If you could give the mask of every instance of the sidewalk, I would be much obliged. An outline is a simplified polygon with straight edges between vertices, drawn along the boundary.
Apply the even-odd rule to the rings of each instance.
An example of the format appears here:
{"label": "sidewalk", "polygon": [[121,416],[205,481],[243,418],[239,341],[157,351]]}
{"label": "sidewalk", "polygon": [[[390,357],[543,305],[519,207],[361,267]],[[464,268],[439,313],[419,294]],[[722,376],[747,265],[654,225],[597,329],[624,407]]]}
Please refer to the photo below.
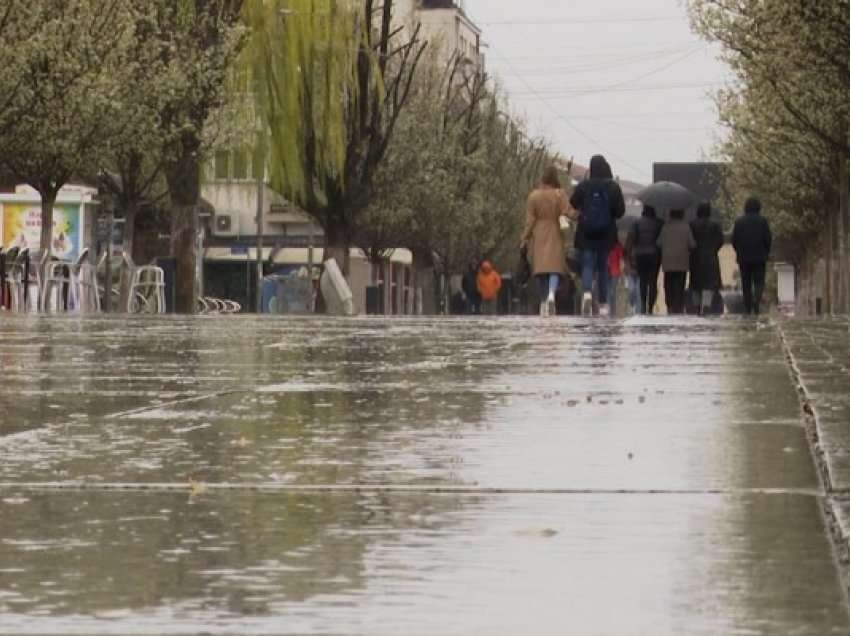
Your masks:
{"label": "sidewalk", "polygon": [[[403,319],[105,318],[43,318],[0,321],[0,455],[0,634],[448,634],[597,634],[601,635],[840,634],[850,633],[850,615],[822,513],[824,493],[809,450],[799,402],[776,328],[748,320],[639,319],[622,322],[563,319]],[[788,340],[806,344],[809,331],[789,323]]]}
{"label": "sidewalk", "polygon": [[799,389],[804,398],[816,437],[816,452],[828,491],[831,508],[836,520],[842,546],[842,561],[850,565],[850,320],[841,317],[835,319],[782,322],[781,328],[798,377]]}

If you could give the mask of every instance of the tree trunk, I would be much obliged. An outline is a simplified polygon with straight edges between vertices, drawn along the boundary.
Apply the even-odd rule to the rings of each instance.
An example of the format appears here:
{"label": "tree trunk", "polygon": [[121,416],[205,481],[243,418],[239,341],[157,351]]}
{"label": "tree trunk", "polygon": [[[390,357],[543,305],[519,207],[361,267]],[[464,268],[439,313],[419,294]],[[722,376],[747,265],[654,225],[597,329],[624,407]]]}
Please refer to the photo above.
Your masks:
{"label": "tree trunk", "polygon": [[414,314],[419,315],[435,315],[437,311],[437,300],[435,286],[435,275],[433,261],[428,252],[415,249],[412,250],[413,260],[414,283],[416,303]]}
{"label": "tree trunk", "polygon": [[[121,263],[126,263],[128,258],[135,265],[137,262],[134,256],[135,238],[135,225],[137,214],[137,203],[133,202],[128,202],[124,211],[124,224],[122,240],[122,250],[125,257]],[[119,279],[119,312],[126,312],[128,308],[129,293],[132,280],[132,273],[126,265],[122,264]]]}
{"label": "tree trunk", "polygon": [[200,192],[200,141],[192,133],[187,133],[179,143],[179,156],[168,166],[167,179],[171,203],[171,231],[170,250],[176,264],[175,285],[175,312],[183,314],[194,314],[197,310],[197,301],[200,291],[197,273],[198,259],[197,247],[198,221],[198,207]]}
{"label": "tree trunk", "polygon": [[846,257],[847,241],[847,234],[848,204],[850,204],[850,193],[848,189],[847,168],[847,159],[842,157],[840,164],[839,204],[837,214],[836,232],[838,241],[837,250],[838,284],[836,309],[839,314],[847,314],[847,261]]}
{"label": "tree trunk", "polygon": [[129,202],[124,211],[124,224],[122,242],[122,248],[124,253],[132,258],[135,238],[135,225],[137,213],[137,204],[134,202]]}
{"label": "tree trunk", "polygon": [[57,193],[55,189],[50,188],[40,189],[41,201],[41,229],[39,250],[41,257],[52,252],[52,235],[53,227],[54,209]]}
{"label": "tree trunk", "polygon": [[350,274],[350,250],[351,244],[350,233],[345,225],[339,220],[331,219],[325,228],[325,236],[324,261],[332,258],[336,261],[346,279],[348,279]]}
{"label": "tree trunk", "polygon": [[823,305],[822,310],[828,314],[832,314],[833,282],[833,265],[832,261],[833,251],[833,212],[829,209],[823,232],[823,244],[824,276],[823,297]]}
{"label": "tree trunk", "polygon": [[198,256],[196,247],[198,227],[197,206],[172,204],[171,235],[171,254],[176,263],[175,290],[175,312],[182,314],[194,314],[197,309],[197,300],[200,292],[198,278],[196,274]]}

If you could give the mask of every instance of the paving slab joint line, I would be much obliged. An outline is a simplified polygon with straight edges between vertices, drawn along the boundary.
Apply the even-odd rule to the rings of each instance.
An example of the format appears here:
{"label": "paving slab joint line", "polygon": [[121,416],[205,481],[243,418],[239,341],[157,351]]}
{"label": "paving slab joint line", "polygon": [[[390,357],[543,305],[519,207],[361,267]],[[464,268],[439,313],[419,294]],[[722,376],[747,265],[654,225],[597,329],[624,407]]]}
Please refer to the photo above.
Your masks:
{"label": "paving slab joint line", "polygon": [[136,483],[62,481],[58,482],[0,482],[0,491],[65,492],[71,491],[86,492],[182,492],[198,494],[205,492],[226,492],[307,493],[370,493],[488,495],[585,495],[590,494],[613,495],[670,495],[675,496],[722,495],[762,495],[766,496],[789,495],[807,496],[821,499],[825,496],[821,490],[802,488],[740,488],[708,489],[604,489],[582,488],[520,488],[498,487],[371,484],[319,484],[307,485],[268,483],[223,483],[194,481],[186,482]]}
{"label": "paving slab joint line", "polygon": [[826,454],[821,443],[821,428],[816,409],[806,385],[792,348],[781,323],[777,323],[777,330],[791,377],[800,401],[802,418],[811,455],[815,464],[826,495],[821,498],[821,510],[837,563],[846,601],[850,604],[850,537],[844,531],[836,513],[835,495],[850,494],[850,490],[835,488]]}

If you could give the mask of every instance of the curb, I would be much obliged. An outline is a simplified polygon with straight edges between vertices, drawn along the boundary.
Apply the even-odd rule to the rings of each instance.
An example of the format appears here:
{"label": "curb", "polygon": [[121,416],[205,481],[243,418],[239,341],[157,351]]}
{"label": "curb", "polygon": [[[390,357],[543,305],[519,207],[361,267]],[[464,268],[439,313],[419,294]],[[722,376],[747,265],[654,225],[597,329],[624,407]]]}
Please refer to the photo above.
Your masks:
{"label": "curb", "polygon": [[821,509],[823,518],[838,566],[839,574],[846,599],[850,604],[850,528],[847,521],[839,513],[835,504],[838,499],[827,456],[821,443],[821,428],[816,409],[809,393],[793,352],[781,323],[777,321],[776,328],[788,369],[800,402],[801,414],[811,455],[814,462],[824,490],[824,495],[821,499]]}

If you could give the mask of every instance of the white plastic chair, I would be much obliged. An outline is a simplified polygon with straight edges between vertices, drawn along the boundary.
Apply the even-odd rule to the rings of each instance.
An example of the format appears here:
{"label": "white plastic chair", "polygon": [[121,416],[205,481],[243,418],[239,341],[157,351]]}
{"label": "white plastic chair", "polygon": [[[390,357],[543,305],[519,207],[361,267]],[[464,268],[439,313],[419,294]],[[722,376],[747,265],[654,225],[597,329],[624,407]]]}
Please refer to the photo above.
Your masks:
{"label": "white plastic chair", "polygon": [[165,296],[165,280],[163,268],[155,266],[140,266],[133,271],[129,293],[127,312],[131,313],[164,314],[166,309]]}

